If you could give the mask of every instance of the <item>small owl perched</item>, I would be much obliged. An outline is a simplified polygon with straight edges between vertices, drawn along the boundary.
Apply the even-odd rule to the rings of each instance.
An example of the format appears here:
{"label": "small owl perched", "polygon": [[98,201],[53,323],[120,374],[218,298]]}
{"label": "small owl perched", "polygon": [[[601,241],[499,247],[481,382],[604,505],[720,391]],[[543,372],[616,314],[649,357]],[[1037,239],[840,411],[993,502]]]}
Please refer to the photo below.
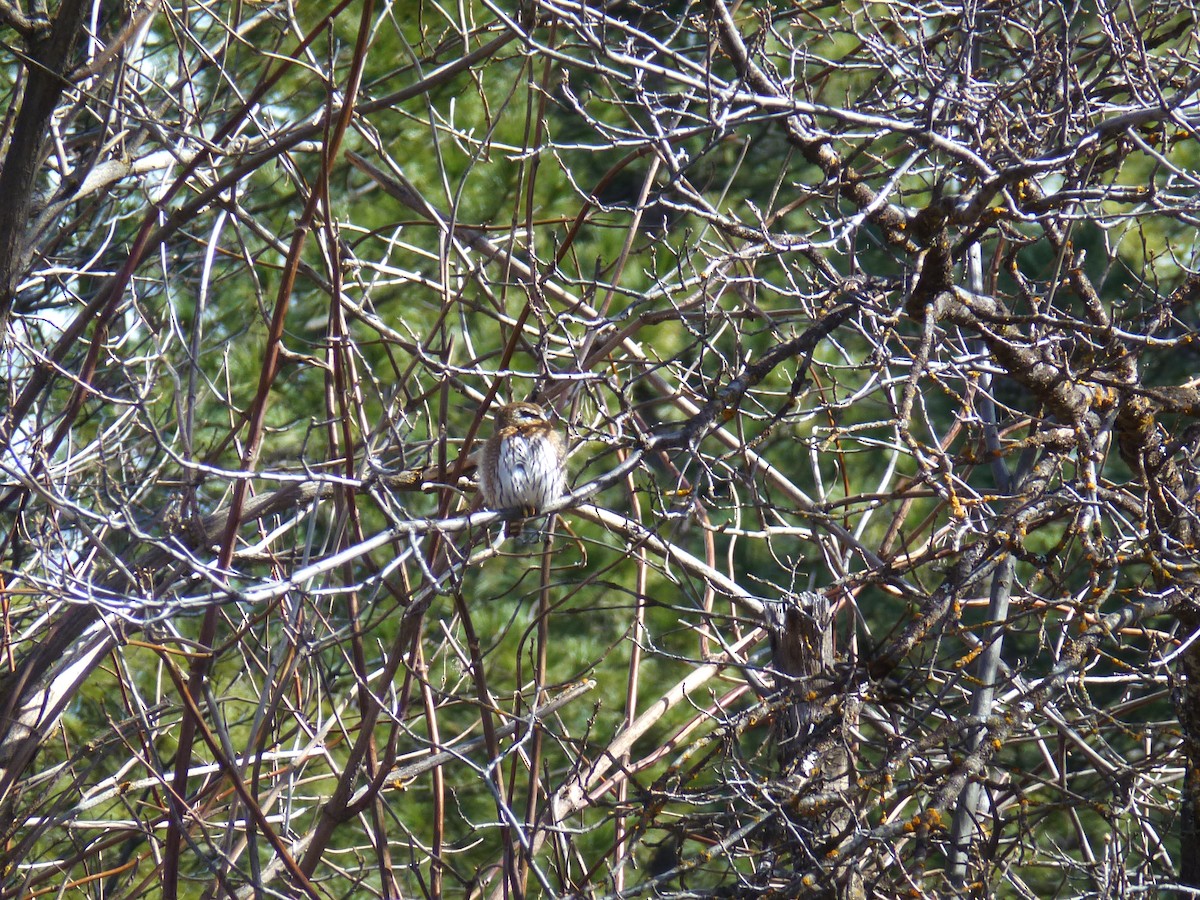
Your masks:
{"label": "small owl perched", "polygon": [[[520,506],[527,515],[534,515],[547,505],[561,498],[565,491],[565,475],[563,464],[566,448],[563,436],[546,417],[541,407],[531,403],[514,403],[502,407],[496,412],[495,430],[484,446],[480,474],[480,486],[485,505],[493,510]],[[507,526],[507,534],[518,537],[521,532],[522,520],[514,520]]]}

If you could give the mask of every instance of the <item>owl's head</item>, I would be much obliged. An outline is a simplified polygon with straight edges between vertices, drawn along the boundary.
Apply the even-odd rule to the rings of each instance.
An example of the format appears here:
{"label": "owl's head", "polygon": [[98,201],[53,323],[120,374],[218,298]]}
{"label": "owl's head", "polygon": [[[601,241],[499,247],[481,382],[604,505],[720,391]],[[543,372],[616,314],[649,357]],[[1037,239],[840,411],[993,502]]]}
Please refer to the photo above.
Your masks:
{"label": "owl's head", "polygon": [[506,405],[499,408],[496,413],[496,426],[498,430],[509,427],[520,427],[544,423],[547,421],[545,413],[541,407],[536,404],[525,402],[519,402]]}

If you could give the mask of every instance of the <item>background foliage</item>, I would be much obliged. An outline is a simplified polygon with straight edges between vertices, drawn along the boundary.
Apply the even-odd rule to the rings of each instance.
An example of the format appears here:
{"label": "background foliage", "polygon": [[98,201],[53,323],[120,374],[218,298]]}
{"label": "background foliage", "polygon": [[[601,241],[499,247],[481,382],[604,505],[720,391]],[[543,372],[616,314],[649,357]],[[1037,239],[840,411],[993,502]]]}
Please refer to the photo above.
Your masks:
{"label": "background foliage", "polygon": [[[1200,57],[1195,3],[762,3],[697,2],[215,3],[0,2],[0,318],[5,388],[0,428],[0,896],[934,896],[1117,896],[1200,891],[1196,842],[1200,751],[1196,472]],[[570,439],[570,495],[541,541],[518,547],[476,499],[473,459],[498,404],[532,398],[550,410]]]}

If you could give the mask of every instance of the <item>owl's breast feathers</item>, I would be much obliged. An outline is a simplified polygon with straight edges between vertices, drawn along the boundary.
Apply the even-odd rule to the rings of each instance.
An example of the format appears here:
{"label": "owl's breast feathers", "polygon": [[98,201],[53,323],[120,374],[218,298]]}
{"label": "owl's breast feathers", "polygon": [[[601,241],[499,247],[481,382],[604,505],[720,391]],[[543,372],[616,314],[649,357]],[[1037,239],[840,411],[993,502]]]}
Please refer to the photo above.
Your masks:
{"label": "owl's breast feathers", "polygon": [[503,427],[496,432],[491,452],[487,456],[481,484],[487,502],[494,507],[520,506],[536,511],[559,499],[565,491],[565,479],[562,467],[565,448],[561,435],[544,421]]}
{"label": "owl's breast feathers", "polygon": [[[531,403],[513,403],[500,408],[496,414],[496,429],[486,443],[480,469],[480,486],[486,506],[495,509],[521,507],[527,515],[532,515],[560,499],[565,492],[564,458],[566,449],[564,437],[546,417],[541,407]],[[519,533],[519,522],[513,521],[510,533]]]}

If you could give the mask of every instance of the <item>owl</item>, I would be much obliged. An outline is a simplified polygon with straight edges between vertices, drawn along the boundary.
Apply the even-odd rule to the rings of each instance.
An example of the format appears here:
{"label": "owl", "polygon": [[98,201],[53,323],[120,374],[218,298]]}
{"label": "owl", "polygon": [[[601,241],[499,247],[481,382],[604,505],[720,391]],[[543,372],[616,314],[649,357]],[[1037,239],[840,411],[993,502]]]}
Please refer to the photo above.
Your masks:
{"label": "owl", "polygon": [[[563,465],[566,447],[562,434],[553,425],[539,406],[531,403],[514,403],[501,407],[496,413],[495,430],[484,446],[480,470],[480,486],[485,506],[494,509],[521,507],[526,515],[534,515],[547,505],[561,498],[565,491],[565,474]],[[508,524],[507,533],[511,536],[520,536],[522,524],[521,520],[514,520]]]}

